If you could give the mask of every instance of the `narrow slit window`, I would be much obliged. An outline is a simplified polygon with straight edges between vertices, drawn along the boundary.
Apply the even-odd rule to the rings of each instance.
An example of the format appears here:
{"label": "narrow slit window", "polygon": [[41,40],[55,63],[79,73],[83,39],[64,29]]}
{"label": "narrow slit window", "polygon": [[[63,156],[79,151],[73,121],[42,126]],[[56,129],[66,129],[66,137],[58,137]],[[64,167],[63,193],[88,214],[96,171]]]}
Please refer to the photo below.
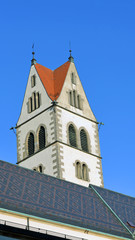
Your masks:
{"label": "narrow slit window", "polygon": [[38,92],[36,94],[36,108],[39,108],[40,106],[40,96]]}
{"label": "narrow slit window", "polygon": [[41,164],[39,167],[39,172],[43,173],[41,172],[43,172],[43,168]]}
{"label": "narrow slit window", "polygon": [[36,96],[35,92],[33,93],[32,94],[32,110],[33,112],[36,108]]}
{"label": "narrow slit window", "polygon": [[70,90],[69,95],[69,99],[71,107],[73,104],[72,96],[72,92]]}
{"label": "narrow slit window", "polygon": [[80,104],[80,95],[78,95],[77,98],[78,108],[81,109]]}
{"label": "narrow slit window", "polygon": [[34,87],[36,84],[36,78],[34,74],[31,78],[31,87]]}
{"label": "narrow slit window", "polygon": [[77,162],[76,165],[76,174],[77,178],[81,179],[81,166],[80,162]]}
{"label": "narrow slit window", "polygon": [[31,113],[32,111],[32,97],[30,97],[28,101],[28,112]]}
{"label": "narrow slit window", "polygon": [[76,107],[76,92],[77,91],[73,90],[73,97],[74,103],[74,107]]}
{"label": "narrow slit window", "polygon": [[87,171],[88,173],[87,168],[87,167],[84,163],[82,166],[82,179],[86,181],[88,180]]}
{"label": "narrow slit window", "polygon": [[71,80],[72,84],[75,84],[75,75],[72,71],[71,76]]}

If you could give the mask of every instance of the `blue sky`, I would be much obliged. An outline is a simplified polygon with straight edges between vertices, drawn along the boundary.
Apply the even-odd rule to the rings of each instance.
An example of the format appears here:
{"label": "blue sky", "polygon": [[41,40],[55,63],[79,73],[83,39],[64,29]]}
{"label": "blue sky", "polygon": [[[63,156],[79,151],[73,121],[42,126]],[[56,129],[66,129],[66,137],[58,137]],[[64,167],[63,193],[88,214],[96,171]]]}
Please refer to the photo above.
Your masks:
{"label": "blue sky", "polygon": [[0,100],[1,116],[0,121],[1,125],[0,138],[0,159],[16,164],[17,157],[16,144],[16,138],[13,132],[9,130],[11,126],[15,126],[19,116],[30,68],[30,61],[32,57],[32,44],[35,43],[35,49],[37,62],[51,69],[54,69],[66,62],[69,56],[69,41],[71,41],[72,54],[74,58],[76,67],[91,107],[98,121],[104,123],[99,132],[103,169],[104,182],[105,188],[111,189],[135,197],[135,156],[134,152],[135,148],[135,93],[135,4],[135,0],[70,0],[66,1],[62,0],[37,0],[9,1],[0,1],[0,79],[1,87]]}

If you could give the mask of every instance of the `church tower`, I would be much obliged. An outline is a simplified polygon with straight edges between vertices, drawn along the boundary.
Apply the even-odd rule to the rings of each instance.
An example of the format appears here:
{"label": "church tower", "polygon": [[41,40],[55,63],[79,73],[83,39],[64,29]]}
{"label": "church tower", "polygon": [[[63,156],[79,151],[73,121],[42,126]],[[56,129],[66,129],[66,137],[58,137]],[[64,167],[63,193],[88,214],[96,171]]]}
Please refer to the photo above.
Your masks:
{"label": "church tower", "polygon": [[90,107],[76,69],[73,58],[70,50],[70,56],[68,61],[53,71],[37,63],[34,57],[34,52],[32,61],[25,94],[19,119],[16,126],[17,134],[17,163],[21,166],[62,179],[86,186],[92,184],[103,187],[103,180],[101,160],[98,130],[98,123]]}

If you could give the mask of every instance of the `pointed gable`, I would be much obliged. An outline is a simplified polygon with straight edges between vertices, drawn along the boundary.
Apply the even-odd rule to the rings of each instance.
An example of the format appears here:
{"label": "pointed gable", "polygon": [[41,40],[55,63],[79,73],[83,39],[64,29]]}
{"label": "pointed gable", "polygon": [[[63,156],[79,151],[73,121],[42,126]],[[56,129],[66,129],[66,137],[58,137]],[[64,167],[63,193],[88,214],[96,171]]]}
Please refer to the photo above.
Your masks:
{"label": "pointed gable", "polygon": [[70,64],[69,60],[68,62],[67,62],[55,70],[54,71],[54,88],[56,96],[56,100],[60,94],[65,80]]}
{"label": "pointed gable", "polygon": [[53,71],[37,63],[36,62],[35,67],[40,78],[45,88],[48,95],[52,100],[52,101],[57,100],[60,94],[66,77],[68,69],[69,69],[70,63],[69,61],[68,61],[58,68]]}

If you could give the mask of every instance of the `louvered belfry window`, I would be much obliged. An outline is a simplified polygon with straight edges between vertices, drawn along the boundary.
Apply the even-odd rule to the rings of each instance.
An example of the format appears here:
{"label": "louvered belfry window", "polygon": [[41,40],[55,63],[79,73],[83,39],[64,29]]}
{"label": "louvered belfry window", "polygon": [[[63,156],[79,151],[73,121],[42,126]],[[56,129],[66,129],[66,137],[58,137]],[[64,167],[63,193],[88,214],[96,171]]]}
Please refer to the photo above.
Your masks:
{"label": "louvered belfry window", "polygon": [[28,154],[30,157],[33,153],[34,154],[35,147],[34,146],[34,137],[33,133],[30,133],[28,140]]}
{"label": "louvered belfry window", "polygon": [[45,140],[45,130],[43,126],[41,126],[39,132],[39,148],[40,150],[44,148],[46,143]]}
{"label": "louvered belfry window", "polygon": [[86,152],[88,152],[88,148],[87,137],[86,133],[83,128],[80,132],[81,146],[82,150]]}
{"label": "louvered belfry window", "polygon": [[75,129],[72,124],[69,126],[69,142],[71,146],[76,147],[76,134]]}

